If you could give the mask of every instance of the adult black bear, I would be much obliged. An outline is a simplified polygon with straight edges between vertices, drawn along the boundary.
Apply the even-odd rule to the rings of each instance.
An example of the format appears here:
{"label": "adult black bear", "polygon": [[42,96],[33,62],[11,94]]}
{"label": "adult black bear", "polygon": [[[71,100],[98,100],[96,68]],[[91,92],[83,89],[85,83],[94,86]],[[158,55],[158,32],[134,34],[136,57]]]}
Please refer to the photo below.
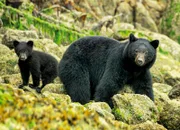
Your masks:
{"label": "adult black bear", "polygon": [[[40,93],[42,88],[47,84],[53,82],[53,81],[57,76],[58,62],[55,58],[48,54],[41,52],[37,51],[33,51],[33,41],[24,42],[20,42],[15,40],[13,43],[14,45],[15,51],[17,55],[19,58],[18,64],[20,69],[21,75],[23,82],[19,87],[19,88],[23,88],[23,86],[28,85],[30,73],[31,73],[33,82],[33,84],[30,84],[30,87],[35,88],[37,92],[39,92]],[[42,85],[43,86],[39,87],[40,81],[40,77],[42,80]]]}
{"label": "adult black bear", "polygon": [[131,85],[134,90],[136,94],[144,94],[153,100],[154,100],[151,75],[149,70],[152,66],[155,61],[156,57],[156,49],[158,46],[159,42],[158,40],[150,41],[141,38],[137,38],[132,34],[130,34],[128,42],[122,43],[116,40],[100,36],[85,37],[78,40],[71,44],[63,56],[63,57],[59,64],[59,76],[72,100],[72,101],[79,102],[83,104],[87,103],[91,99],[95,99],[95,101],[104,101],[108,103],[112,107],[113,105],[111,99],[111,97],[124,87],[125,83]]}

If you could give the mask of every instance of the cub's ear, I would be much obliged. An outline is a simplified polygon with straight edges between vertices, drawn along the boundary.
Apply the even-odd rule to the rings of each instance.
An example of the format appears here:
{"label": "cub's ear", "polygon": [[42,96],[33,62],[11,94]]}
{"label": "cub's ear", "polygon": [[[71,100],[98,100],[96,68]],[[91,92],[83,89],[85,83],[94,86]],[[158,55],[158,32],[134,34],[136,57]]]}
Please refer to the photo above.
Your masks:
{"label": "cub's ear", "polygon": [[154,40],[149,43],[156,49],[157,48],[159,44],[159,40]]}
{"label": "cub's ear", "polygon": [[137,39],[132,33],[129,35],[129,39],[130,43],[136,41]]}
{"label": "cub's ear", "polygon": [[27,44],[28,46],[33,47],[33,41],[28,41]]}
{"label": "cub's ear", "polygon": [[16,47],[19,43],[19,41],[15,40],[13,42],[14,47]]}

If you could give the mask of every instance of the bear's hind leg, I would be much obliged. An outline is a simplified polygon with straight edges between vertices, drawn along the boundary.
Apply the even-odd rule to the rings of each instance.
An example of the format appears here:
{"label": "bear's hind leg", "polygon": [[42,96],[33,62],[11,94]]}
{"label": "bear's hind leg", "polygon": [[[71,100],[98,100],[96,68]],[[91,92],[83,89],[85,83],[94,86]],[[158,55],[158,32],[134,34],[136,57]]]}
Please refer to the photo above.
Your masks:
{"label": "bear's hind leg", "polygon": [[59,75],[60,79],[63,83],[68,95],[70,95],[71,98],[73,102],[80,102],[82,104],[88,103],[90,100],[91,95],[90,88],[90,81],[88,69],[85,68],[83,64],[81,64],[76,61],[71,61],[71,63],[65,63],[65,61],[61,61],[60,65],[59,66]]}
{"label": "bear's hind leg", "polygon": [[42,75],[42,86],[40,87],[36,87],[36,91],[39,93],[41,93],[41,91],[47,84],[52,83],[55,77],[45,76]]}

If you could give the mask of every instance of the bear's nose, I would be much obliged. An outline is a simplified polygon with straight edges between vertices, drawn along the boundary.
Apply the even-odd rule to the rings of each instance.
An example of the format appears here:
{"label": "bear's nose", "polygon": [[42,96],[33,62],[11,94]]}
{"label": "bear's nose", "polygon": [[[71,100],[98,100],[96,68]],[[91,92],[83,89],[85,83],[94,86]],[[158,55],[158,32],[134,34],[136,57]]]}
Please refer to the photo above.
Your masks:
{"label": "bear's nose", "polygon": [[138,65],[141,66],[143,65],[143,60],[142,59],[138,59],[137,62]]}

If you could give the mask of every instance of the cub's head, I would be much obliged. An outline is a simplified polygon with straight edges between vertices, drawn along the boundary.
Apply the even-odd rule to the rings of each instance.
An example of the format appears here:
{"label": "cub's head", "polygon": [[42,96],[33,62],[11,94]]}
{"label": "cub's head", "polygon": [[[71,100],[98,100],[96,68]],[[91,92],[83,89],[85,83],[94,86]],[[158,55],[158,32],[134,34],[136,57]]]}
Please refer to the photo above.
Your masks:
{"label": "cub's head", "polygon": [[136,65],[142,67],[140,66],[144,66],[150,63],[154,63],[154,62],[156,58],[156,48],[158,47],[159,43],[159,41],[157,40],[149,41],[145,39],[140,38],[136,38],[133,34],[130,34],[129,39],[129,44],[127,48],[128,50],[127,49],[128,58],[130,58]]}
{"label": "cub's head", "polygon": [[29,56],[31,56],[33,48],[33,41],[24,42],[20,42],[16,40],[13,42],[13,43],[15,51],[15,52],[19,58],[19,60],[25,61]]}

